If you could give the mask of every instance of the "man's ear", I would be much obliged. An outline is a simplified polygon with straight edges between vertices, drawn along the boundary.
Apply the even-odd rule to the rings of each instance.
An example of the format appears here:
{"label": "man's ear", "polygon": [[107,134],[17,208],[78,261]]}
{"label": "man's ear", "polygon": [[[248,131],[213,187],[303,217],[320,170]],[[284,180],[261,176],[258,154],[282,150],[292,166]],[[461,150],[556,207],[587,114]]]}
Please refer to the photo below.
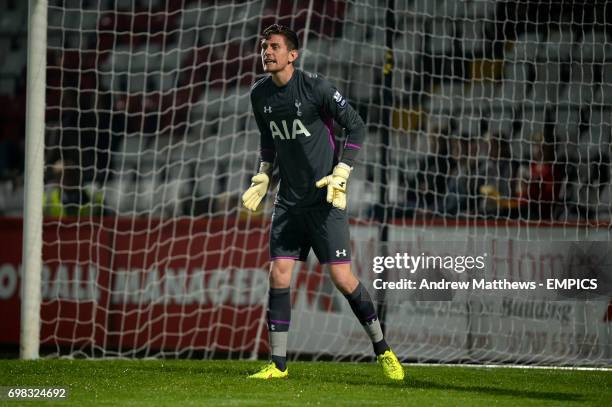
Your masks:
{"label": "man's ear", "polygon": [[298,58],[298,51],[295,49],[294,49],[289,52],[289,56],[288,60],[291,64],[292,63]]}

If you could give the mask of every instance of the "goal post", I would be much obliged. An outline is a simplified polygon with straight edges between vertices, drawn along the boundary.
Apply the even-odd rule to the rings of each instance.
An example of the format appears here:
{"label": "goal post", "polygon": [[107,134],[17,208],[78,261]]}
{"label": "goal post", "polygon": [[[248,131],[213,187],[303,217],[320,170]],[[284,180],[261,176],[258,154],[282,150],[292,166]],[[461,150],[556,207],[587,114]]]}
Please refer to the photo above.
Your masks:
{"label": "goal post", "polygon": [[47,0],[29,0],[28,36],[27,101],[26,117],[25,202],[23,221],[23,239],[22,248],[23,258],[21,318],[21,335],[20,358],[25,359],[37,359],[39,355],[41,297],[43,198],[43,192],[45,112],[46,60]]}
{"label": "goal post", "polygon": [[[545,9],[546,6],[487,0],[378,0],[241,1],[161,0],[138,2],[119,0],[30,0],[26,187],[23,237],[22,358],[36,358],[40,349],[53,357],[263,357],[268,351],[265,316],[269,260],[267,246],[273,200],[271,191],[259,213],[249,213],[240,207],[240,197],[257,167],[260,136],[250,108],[249,88],[262,74],[258,45],[262,29],[276,21],[296,29],[302,45],[298,66],[329,78],[362,116],[369,131],[349,182],[348,203],[354,257],[353,270],[383,306],[381,315],[389,343],[403,360],[423,362],[609,366],[612,360],[610,293],[607,286],[586,295],[563,296],[560,291],[464,290],[443,284],[471,281],[472,274],[441,266],[426,273],[439,290],[381,289],[376,279],[409,283],[416,276],[397,266],[374,272],[376,258],[406,253],[425,259],[431,254],[482,256],[489,268],[486,277],[539,284],[561,276],[596,276],[611,282],[606,268],[612,213],[610,146],[612,139],[612,54],[604,7]],[[292,285],[293,312],[288,347],[290,356],[360,360],[371,357],[369,341],[324,269],[312,255],[294,269]],[[21,266],[12,263],[0,270],[0,301],[18,298],[10,283]],[[343,128],[334,128],[338,146],[343,142]]]}

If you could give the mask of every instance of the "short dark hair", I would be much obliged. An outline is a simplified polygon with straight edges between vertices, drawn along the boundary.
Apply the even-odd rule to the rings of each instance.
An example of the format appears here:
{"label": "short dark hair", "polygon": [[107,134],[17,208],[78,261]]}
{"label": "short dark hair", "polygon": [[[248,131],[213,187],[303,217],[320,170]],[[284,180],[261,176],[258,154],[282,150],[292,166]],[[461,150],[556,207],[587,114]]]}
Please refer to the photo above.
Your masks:
{"label": "short dark hair", "polygon": [[272,35],[282,35],[285,39],[285,41],[289,50],[297,50],[299,47],[299,42],[297,34],[289,28],[280,24],[273,24],[266,28],[265,28],[262,34],[263,39],[268,39]]}

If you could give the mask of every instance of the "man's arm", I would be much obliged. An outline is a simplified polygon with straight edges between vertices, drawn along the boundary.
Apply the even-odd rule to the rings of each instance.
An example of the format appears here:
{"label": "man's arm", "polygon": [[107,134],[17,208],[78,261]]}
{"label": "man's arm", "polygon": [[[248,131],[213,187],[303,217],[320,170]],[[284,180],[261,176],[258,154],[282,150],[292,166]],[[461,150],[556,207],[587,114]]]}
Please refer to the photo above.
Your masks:
{"label": "man's arm", "polygon": [[269,129],[265,126],[265,122],[259,113],[254,102],[254,91],[251,94],[251,102],[253,111],[260,133],[260,147],[259,168],[258,172],[251,180],[251,185],[243,195],[242,200],[244,206],[251,211],[256,211],[266,194],[270,184],[273,165],[276,153],[272,137]]}
{"label": "man's arm", "polygon": [[319,188],[327,187],[327,193],[326,200],[334,206],[340,209],[346,209],[346,190],[348,179],[356,157],[361,147],[366,134],[366,127],[363,121],[358,114],[348,103],[341,93],[326,80],[321,78],[318,83],[315,90],[317,98],[323,109],[324,114],[332,118],[343,127],[346,129],[347,136],[342,153],[340,163],[334,167],[332,174],[325,177],[316,182],[316,186]]}
{"label": "man's arm", "polygon": [[318,98],[326,115],[332,118],[346,130],[347,137],[343,149],[340,161],[352,167],[365,139],[367,130],[363,121],[357,112],[352,107],[343,96],[330,82],[325,79],[321,78],[317,88]]}
{"label": "man's arm", "polygon": [[264,119],[258,111],[256,107],[254,92],[251,92],[251,104],[254,115],[258,128],[260,132],[260,162],[267,162],[271,164],[273,163],[276,155],[276,152],[272,136],[269,127],[265,123]]}

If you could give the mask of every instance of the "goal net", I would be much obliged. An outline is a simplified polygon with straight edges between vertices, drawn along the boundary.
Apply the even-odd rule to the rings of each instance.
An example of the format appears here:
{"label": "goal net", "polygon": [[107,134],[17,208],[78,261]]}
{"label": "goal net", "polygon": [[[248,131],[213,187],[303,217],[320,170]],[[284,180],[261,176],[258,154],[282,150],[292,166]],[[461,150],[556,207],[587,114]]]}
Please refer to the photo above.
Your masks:
{"label": "goal net", "polygon": [[[390,345],[403,360],[424,362],[501,363],[607,366],[612,360],[609,251],[611,206],[610,165],[612,86],[612,47],[605,7],[484,0],[310,1],[245,0],[240,2],[175,0],[49,0],[47,53],[44,257],[41,318],[41,346],[55,356],[120,357],[264,357],[269,350],[265,320],[268,258],[267,241],[273,193],[259,213],[246,213],[239,198],[257,167],[259,136],[249,103],[249,88],[263,73],[259,60],[259,36],[263,28],[277,21],[298,31],[302,47],[297,66],[327,76],[359,112],[368,126],[368,135],[350,180],[348,203],[355,260],[352,267],[376,300]],[[292,286],[293,310],[288,348],[290,357],[365,359],[371,356],[371,346],[346,302],[312,254],[308,261],[295,267]],[[399,263],[375,273],[375,257],[416,256],[483,256],[486,270],[461,272],[446,264],[412,273]],[[444,283],[479,280],[537,284],[537,289],[454,288]],[[423,279],[441,288],[377,289],[384,282],[422,283]],[[562,287],[545,288],[549,279],[564,281],[581,281],[577,291]],[[344,136],[341,128],[335,128],[338,145]]]}

